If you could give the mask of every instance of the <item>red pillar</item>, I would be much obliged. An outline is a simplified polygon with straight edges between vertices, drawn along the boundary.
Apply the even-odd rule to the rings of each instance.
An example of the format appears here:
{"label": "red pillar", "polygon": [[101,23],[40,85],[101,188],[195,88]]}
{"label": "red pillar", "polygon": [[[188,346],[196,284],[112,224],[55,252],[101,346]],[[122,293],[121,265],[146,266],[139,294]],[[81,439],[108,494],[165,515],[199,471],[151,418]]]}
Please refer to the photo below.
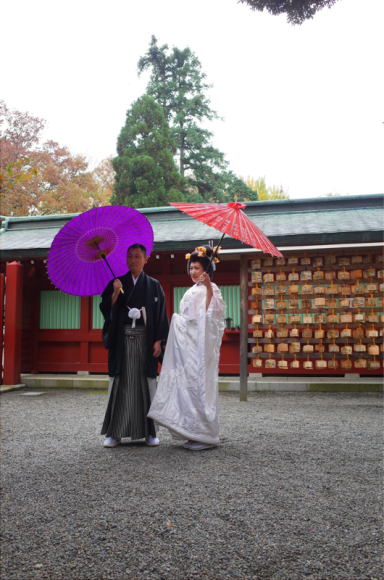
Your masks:
{"label": "red pillar", "polygon": [[89,358],[89,341],[90,319],[91,310],[90,305],[91,297],[81,297],[80,314],[80,328],[82,339],[83,339],[80,344],[80,366],[79,370],[84,371],[88,370]]}
{"label": "red pillar", "polygon": [[5,385],[13,385],[21,383],[21,345],[22,323],[23,276],[23,266],[16,261],[6,265],[6,295],[5,318],[4,362],[4,379],[3,381]]}
{"label": "red pillar", "polygon": [[4,274],[0,274],[0,354],[1,358],[0,360],[1,368],[0,379],[1,385],[3,381],[2,379],[2,375],[3,367],[2,369],[3,351],[3,343],[4,335],[3,337],[4,307],[5,285],[5,278]]}

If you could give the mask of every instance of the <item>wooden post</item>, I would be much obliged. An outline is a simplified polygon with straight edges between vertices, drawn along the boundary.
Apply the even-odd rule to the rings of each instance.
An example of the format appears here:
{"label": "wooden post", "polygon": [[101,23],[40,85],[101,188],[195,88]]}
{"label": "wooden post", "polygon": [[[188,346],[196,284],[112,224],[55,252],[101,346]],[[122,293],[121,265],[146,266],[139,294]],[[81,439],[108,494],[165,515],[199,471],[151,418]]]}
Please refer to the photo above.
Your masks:
{"label": "wooden post", "polygon": [[171,318],[173,312],[171,309],[172,298],[171,295],[171,284],[170,267],[170,263],[164,255],[162,260],[161,267],[162,271],[161,276],[161,285],[163,289],[165,295],[166,301],[166,305],[168,317]]}
{"label": "wooden post", "polygon": [[241,312],[240,321],[240,401],[247,401],[247,377],[248,355],[248,282],[247,257],[243,255],[240,258],[240,277],[241,299],[240,308]]}
{"label": "wooden post", "polygon": [[22,311],[23,289],[23,266],[16,261],[6,265],[6,296],[5,319],[4,361],[4,377],[3,381],[5,385],[16,385],[21,383],[21,350],[22,328]]}

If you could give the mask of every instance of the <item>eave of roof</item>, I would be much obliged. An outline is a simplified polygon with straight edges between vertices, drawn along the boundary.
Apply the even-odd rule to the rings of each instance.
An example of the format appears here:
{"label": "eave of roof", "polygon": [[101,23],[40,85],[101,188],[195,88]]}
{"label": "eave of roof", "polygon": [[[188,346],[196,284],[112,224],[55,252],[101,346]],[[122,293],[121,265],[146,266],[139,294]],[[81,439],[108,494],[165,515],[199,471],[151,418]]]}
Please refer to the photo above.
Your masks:
{"label": "eave of roof", "polygon": [[[362,196],[351,196],[294,200],[265,201],[248,203],[245,212],[276,245],[299,245],[337,243],[382,242],[383,238],[383,216],[384,194],[369,194]],[[30,256],[47,255],[55,235],[67,222],[78,214],[48,216],[18,217],[7,218],[7,229],[1,236],[1,253],[3,259],[14,259],[22,254]],[[139,211],[148,217],[154,230],[155,242],[153,251],[190,250],[192,245],[199,242],[212,239],[216,242],[220,236],[218,231],[194,219],[171,206],[162,208],[144,208]],[[222,248],[235,248],[248,247],[231,238],[225,238]]]}

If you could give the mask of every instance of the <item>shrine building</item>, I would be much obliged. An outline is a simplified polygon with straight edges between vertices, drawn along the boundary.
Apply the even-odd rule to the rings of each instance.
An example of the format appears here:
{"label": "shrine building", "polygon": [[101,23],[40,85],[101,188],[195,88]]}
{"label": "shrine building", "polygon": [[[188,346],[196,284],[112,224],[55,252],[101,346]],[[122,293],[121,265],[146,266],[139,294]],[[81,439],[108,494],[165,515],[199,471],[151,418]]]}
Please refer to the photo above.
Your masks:
{"label": "shrine building", "polygon": [[[383,326],[384,318],[383,295],[383,210],[384,194],[273,201],[248,202],[244,211],[282,253],[283,259],[273,258],[230,237],[224,238],[214,279],[227,305],[225,330],[222,343],[219,370],[221,375],[239,375],[241,365],[244,373],[259,373],[265,375],[344,375],[350,373],[370,376],[383,374]],[[0,280],[1,343],[3,349],[2,382],[9,385],[20,381],[20,373],[75,373],[79,371],[107,374],[107,353],[101,341],[102,318],[99,308],[100,296],[80,297],[63,293],[54,287],[47,275],[47,258],[54,236],[76,214],[29,217],[2,217]],[[221,233],[190,217],[173,207],[139,209],[149,219],[154,232],[154,246],[144,272],[160,281],[165,293],[169,317],[178,312],[181,298],[191,284],[186,268],[185,254],[206,243],[218,244]]]}

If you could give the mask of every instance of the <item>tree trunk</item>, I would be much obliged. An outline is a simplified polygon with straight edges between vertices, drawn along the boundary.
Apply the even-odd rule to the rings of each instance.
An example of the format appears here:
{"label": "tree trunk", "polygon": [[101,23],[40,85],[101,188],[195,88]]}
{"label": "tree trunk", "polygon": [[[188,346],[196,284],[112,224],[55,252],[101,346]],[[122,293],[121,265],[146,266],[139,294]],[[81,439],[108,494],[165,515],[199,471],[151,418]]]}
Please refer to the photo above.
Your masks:
{"label": "tree trunk", "polygon": [[181,134],[180,153],[180,173],[183,177],[184,175],[185,170],[184,165],[184,140],[183,129],[183,125],[182,122],[180,126],[181,128]]}

